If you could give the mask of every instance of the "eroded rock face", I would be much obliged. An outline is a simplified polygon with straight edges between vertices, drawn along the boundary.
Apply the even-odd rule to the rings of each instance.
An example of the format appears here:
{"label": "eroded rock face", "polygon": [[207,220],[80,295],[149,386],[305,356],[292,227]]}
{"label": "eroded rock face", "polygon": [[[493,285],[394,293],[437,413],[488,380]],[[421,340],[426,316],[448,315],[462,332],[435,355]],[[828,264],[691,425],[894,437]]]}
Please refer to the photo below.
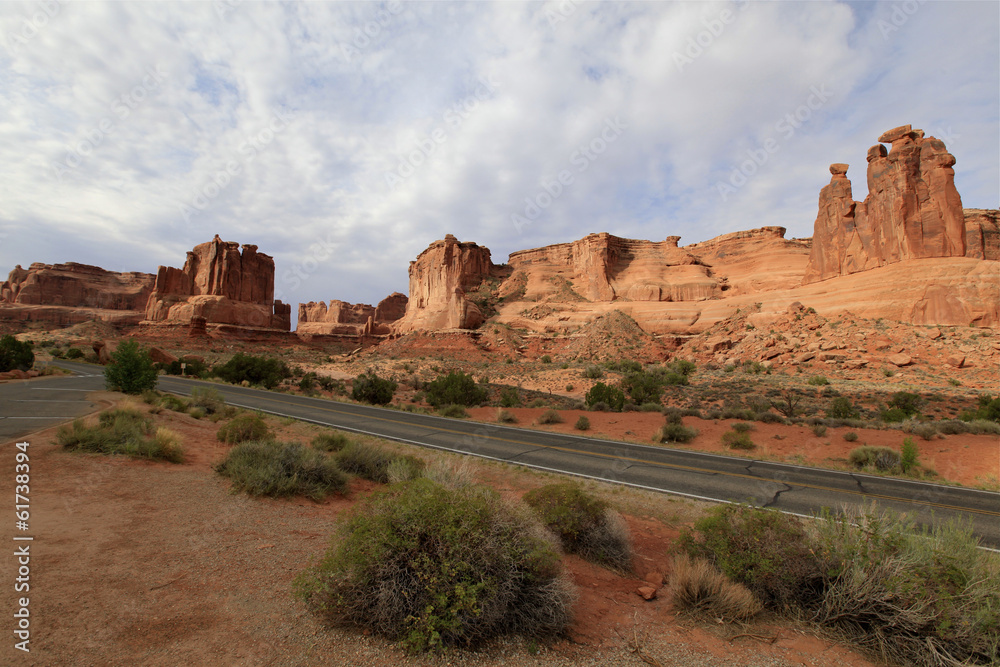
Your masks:
{"label": "eroded rock face", "polygon": [[160,266],[154,288],[145,308],[147,321],[189,325],[194,318],[204,318],[208,324],[221,324],[278,329],[286,331],[290,330],[290,306],[273,299],[274,281],[274,262],[270,256],[257,252],[257,246],[240,244],[233,242],[224,242],[216,235],[212,241],[197,245],[188,255],[183,269]]}
{"label": "eroded rock face", "polygon": [[408,301],[408,297],[401,293],[395,292],[379,302],[375,309],[374,318],[376,322],[383,323],[389,323],[394,322],[402,318],[405,314]]}
{"label": "eroded rock face", "polygon": [[892,143],[888,151],[881,143],[869,149],[867,177],[869,193],[864,202],[854,202],[845,164],[831,164],[831,182],[821,190],[811,255],[802,281],[807,284],[871,269],[910,259],[945,257],[984,256],[983,239],[968,236],[961,198],[954,185],[954,157],[948,153],[943,142],[907,125],[888,131],[879,137],[879,142]]}
{"label": "eroded rock face", "polygon": [[1000,211],[996,210],[972,209],[965,209],[966,241],[966,256],[978,259],[1000,260]]}
{"label": "eroded rock face", "polygon": [[392,328],[394,332],[403,333],[419,330],[470,329],[478,327],[484,319],[479,307],[466,298],[466,293],[476,288],[490,275],[493,268],[489,250],[474,243],[460,243],[455,236],[448,234],[444,240],[435,241],[409,265],[409,298],[404,316],[395,322]]}
{"label": "eroded rock face", "polygon": [[151,274],[135,272],[118,273],[105,270],[99,267],[70,262],[53,265],[33,262],[27,270],[17,265],[9,274],[8,280],[0,283],[0,301],[11,304],[53,306],[118,310],[142,311],[152,290],[155,277]]}

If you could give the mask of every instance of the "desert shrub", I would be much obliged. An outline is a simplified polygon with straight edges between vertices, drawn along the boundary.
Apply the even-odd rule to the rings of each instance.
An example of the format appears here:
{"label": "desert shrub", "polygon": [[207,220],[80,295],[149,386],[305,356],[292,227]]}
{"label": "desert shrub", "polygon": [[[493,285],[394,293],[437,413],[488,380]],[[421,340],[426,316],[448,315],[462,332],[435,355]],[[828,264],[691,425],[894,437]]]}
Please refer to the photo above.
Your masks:
{"label": "desert shrub", "polygon": [[194,357],[183,357],[168,364],[157,364],[167,375],[182,375],[190,377],[208,377],[210,369],[202,359]]}
{"label": "desert shrub", "polygon": [[824,376],[820,375],[816,375],[810,377],[807,381],[808,384],[814,386],[822,386],[829,385],[829,380]]}
{"label": "desert shrub", "polygon": [[552,359],[550,355],[546,354],[540,358],[540,362],[544,364],[548,364],[552,363]]}
{"label": "desert shrub", "polygon": [[829,407],[826,411],[827,418],[842,419],[856,419],[859,415],[858,411],[847,397],[840,396],[832,400]]}
{"label": "desert shrub", "polygon": [[347,393],[343,382],[330,376],[321,375],[317,375],[316,380],[321,389],[332,392],[339,395],[344,395]]}
{"label": "desert shrub", "polygon": [[913,424],[907,431],[925,440],[929,441],[935,439],[938,434],[938,428],[934,423],[927,422]]}
{"label": "desert shrub", "polygon": [[241,384],[245,382],[250,385],[261,385],[268,389],[272,389],[284,379],[291,377],[292,372],[284,361],[276,358],[237,353],[226,362],[213,368],[213,374],[228,382],[235,384]]}
{"label": "desert shrub", "polygon": [[662,407],[661,411],[665,418],[666,423],[671,424],[678,424],[682,423],[682,418],[684,415],[684,411],[675,407]]}
{"label": "desert shrub", "polygon": [[509,408],[520,407],[522,403],[518,389],[514,387],[506,387],[500,391],[500,407]]}
{"label": "desert shrub", "polygon": [[732,449],[750,451],[756,448],[749,434],[745,432],[727,431],[721,437],[722,444]]}
{"label": "desert shrub", "polygon": [[437,409],[437,413],[441,416],[451,418],[465,418],[469,417],[468,413],[463,405],[453,404],[445,404],[447,405],[442,405]]}
{"label": "desert shrub", "polygon": [[82,358],[86,355],[83,351],[78,348],[73,347],[66,350],[65,354],[65,358],[73,360]]}
{"label": "desert shrub", "polygon": [[681,423],[668,422],[658,430],[654,438],[657,442],[664,443],[670,443],[674,442],[681,443],[686,443],[690,442],[698,435],[698,431],[693,428],[685,426]]}
{"label": "desert shrub", "polygon": [[558,555],[540,525],[522,506],[503,500],[495,491],[473,485],[451,490],[422,478],[372,496],[342,524],[331,546],[319,564],[301,573],[295,582],[295,591],[310,609],[334,625],[356,626],[401,642],[410,651],[436,650],[453,646],[475,646],[492,637],[508,634],[543,636],[563,631],[571,619],[574,590],[562,573]]}
{"label": "desert shrub", "polygon": [[685,554],[678,554],[673,557],[669,590],[675,608],[707,615],[714,619],[745,621],[762,611],[762,605],[748,588],[742,584],[731,581],[713,565],[704,559],[691,559]]}
{"label": "desert shrub", "polygon": [[316,435],[311,442],[312,447],[320,451],[329,452],[338,452],[347,446],[352,442],[345,433],[338,431],[325,431]]}
{"label": "desert shrub", "polygon": [[445,376],[440,376],[426,385],[425,389],[427,402],[436,407],[452,404],[463,406],[473,406],[482,404],[487,400],[488,394],[487,390],[479,386],[471,376],[459,371],[454,371]]}
{"label": "desert shrub", "polygon": [[894,450],[884,447],[863,446],[854,449],[849,454],[849,461],[855,466],[861,468],[873,468],[882,471],[888,471],[897,467],[900,463],[900,454]]}
{"label": "desert shrub", "polygon": [[585,403],[593,409],[596,404],[601,403],[605,404],[610,409],[614,411],[621,411],[625,401],[625,395],[620,389],[598,382],[588,391],[585,397]]}
{"label": "desert shrub", "polygon": [[330,493],[346,493],[349,487],[347,476],[339,469],[334,461],[322,453],[299,443],[283,443],[270,440],[254,440],[240,443],[230,450],[225,459],[215,466],[215,470],[221,475],[232,480],[232,491],[242,491],[254,496],[273,496],[277,497],[303,495],[315,500],[320,500]]}
{"label": "desert shrub", "polygon": [[509,411],[502,409],[498,409],[497,414],[497,422],[502,423],[517,423],[518,421],[517,417]]}
{"label": "desert shrub", "polygon": [[580,416],[574,425],[574,429],[582,431],[586,431],[590,429],[590,423],[589,419],[585,416]]}
{"label": "desert shrub", "polygon": [[964,421],[972,421],[977,420],[990,421],[1000,423],[1000,397],[995,398],[989,394],[981,394],[978,398],[978,405],[976,409],[963,411],[960,415],[960,419]]}
{"label": "desert shrub", "polygon": [[899,464],[903,472],[907,473],[917,466],[918,462],[919,450],[911,437],[905,437],[900,452],[900,459]]}
{"label": "desert shrub", "polygon": [[388,483],[393,484],[407,482],[415,479],[421,476],[426,466],[425,461],[418,457],[410,455],[403,455],[394,457],[387,468]]}
{"label": "desert shrub", "polygon": [[769,411],[763,411],[757,413],[755,417],[756,421],[763,423],[774,424],[784,424],[786,420],[779,415]]}
{"label": "desert shrub", "polygon": [[623,571],[630,571],[633,552],[629,532],[621,517],[609,507],[606,502],[589,494],[574,482],[563,482],[534,489],[524,496],[524,501],[537,512],[544,524],[555,533],[567,551],[578,554],[585,559]]}
{"label": "desert shrub", "polygon": [[157,371],[153,364],[147,349],[139,346],[138,342],[133,339],[126,339],[117,346],[116,350],[111,353],[109,363],[104,370],[105,382],[108,389],[112,391],[120,391],[127,394],[141,394],[144,390],[155,389],[157,381]]}
{"label": "desert shrub", "polygon": [[1000,424],[987,420],[977,419],[968,423],[968,429],[970,433],[981,435],[1000,435]]}
{"label": "desert shrub", "polygon": [[658,403],[644,403],[638,406],[638,411],[645,412],[661,412],[663,408],[662,404]]}
{"label": "desert shrub", "polygon": [[756,429],[753,424],[744,422],[738,422],[731,425],[732,430],[738,433],[748,433]]}
{"label": "desert shrub", "polygon": [[141,397],[143,402],[148,405],[153,406],[160,406],[161,396],[156,390],[150,389],[142,392]]}
{"label": "desert shrub", "polygon": [[659,374],[641,371],[626,375],[622,381],[622,388],[637,405],[645,403],[659,403],[664,383],[662,378]]}
{"label": "desert shrub", "polygon": [[610,408],[608,404],[604,402],[599,401],[590,406],[589,407],[591,411],[604,412],[608,411]]}
{"label": "desert shrub", "polygon": [[856,442],[860,436],[855,432],[851,431],[843,434],[843,439],[848,442]]}
{"label": "desert shrub", "polygon": [[879,418],[886,423],[896,423],[901,422],[908,418],[909,415],[901,408],[888,408],[880,411]]}
{"label": "desert shrub", "polygon": [[978,549],[978,542],[968,525],[948,523],[931,530],[916,529],[910,520],[891,513],[878,513],[872,508],[817,523],[820,534],[816,550],[831,554],[827,587],[820,604],[811,617],[814,622],[846,637],[852,643],[887,662],[918,665],[1000,665],[1000,570],[993,555]]}
{"label": "desert shrub", "polygon": [[695,522],[693,529],[683,529],[679,541],[679,549],[691,557],[708,560],[732,580],[746,585],[760,600],[780,608],[811,607],[822,592],[824,565],[811,551],[804,528],[797,518],[780,512],[739,505],[723,505],[712,508],[706,516]]}
{"label": "desert shrub", "polygon": [[966,433],[970,430],[966,423],[960,420],[947,420],[938,424],[938,429],[942,434],[949,435],[954,435]]}
{"label": "desert shrub", "polygon": [[224,398],[220,392],[214,387],[194,387],[191,392],[191,396],[190,405],[196,407],[204,409],[207,414],[224,414],[226,411],[226,403]]}
{"label": "desert shrub", "polygon": [[298,383],[298,388],[304,392],[311,392],[317,385],[316,379],[317,375],[314,371],[304,374]]}
{"label": "desert shrub", "polygon": [[32,368],[34,361],[34,354],[30,343],[17,340],[14,336],[9,334],[0,337],[0,372],[4,372],[12,370],[19,370],[26,371]]}
{"label": "desert shrub", "polygon": [[563,423],[564,421],[563,417],[555,410],[549,409],[540,415],[538,419],[538,424],[554,424]]}
{"label": "desert shrub", "polygon": [[188,401],[180,397],[173,394],[164,394],[160,400],[161,407],[177,412],[186,412],[189,406]]}
{"label": "desert shrub", "polygon": [[263,440],[271,437],[271,432],[263,418],[258,413],[243,413],[218,429],[216,436],[219,441],[234,444],[255,440]]}
{"label": "desert shrub", "polygon": [[811,428],[813,434],[817,437],[822,437],[826,435],[827,430],[827,426],[824,424],[814,424]]}
{"label": "desert shrub", "polygon": [[893,394],[888,402],[888,407],[900,410],[908,417],[912,416],[918,413],[925,401],[917,394],[909,392],[900,391]]}
{"label": "desert shrub", "polygon": [[604,371],[600,366],[593,364],[590,365],[586,366],[582,373],[582,377],[590,379],[600,379],[604,377]]}
{"label": "desert shrub", "polygon": [[683,359],[675,359],[666,366],[669,372],[677,374],[685,377],[689,377],[696,372],[697,368],[696,363]]}
{"label": "desert shrub", "polygon": [[376,405],[385,405],[391,402],[398,384],[393,380],[379,377],[374,370],[370,370],[356,377],[352,385],[352,399]]}
{"label": "desert shrub", "polygon": [[388,468],[395,457],[380,447],[356,441],[349,443],[334,456],[338,466],[342,470],[377,483],[389,483]]}
{"label": "desert shrub", "polygon": [[96,425],[88,426],[81,420],[75,420],[71,425],[62,427],[57,431],[56,442],[65,449],[105,454],[120,454],[136,458],[160,459],[176,463],[183,462],[183,451],[178,436],[163,428],[159,434],[149,417],[132,408],[120,407],[102,413]]}
{"label": "desert shrub", "polygon": [[535,408],[540,408],[545,407],[549,404],[545,400],[541,398],[536,398],[538,399],[533,400],[528,407]]}
{"label": "desert shrub", "polygon": [[622,412],[638,412],[640,407],[630,401],[627,401],[623,406]]}

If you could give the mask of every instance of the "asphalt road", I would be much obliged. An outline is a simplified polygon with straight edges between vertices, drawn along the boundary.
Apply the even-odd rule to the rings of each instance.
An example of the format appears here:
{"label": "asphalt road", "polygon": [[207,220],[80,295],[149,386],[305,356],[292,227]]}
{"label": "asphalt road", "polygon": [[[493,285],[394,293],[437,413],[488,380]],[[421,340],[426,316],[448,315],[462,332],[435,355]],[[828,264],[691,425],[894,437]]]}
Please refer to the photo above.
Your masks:
{"label": "asphalt road", "polygon": [[21,381],[11,381],[0,384],[0,442],[16,439],[27,434],[62,423],[93,411],[98,406],[86,398],[87,393],[104,388],[102,368],[80,364],[74,364],[74,370],[82,374],[71,376],[50,376]]}
{"label": "asphalt road", "polygon": [[[985,546],[1000,548],[1000,494],[936,484],[687,451],[444,418],[370,406],[344,403],[166,376],[160,376],[159,389],[187,396],[195,386],[210,386],[221,392],[228,404],[412,444],[468,454],[524,466],[587,477],[706,500],[740,502],[811,516],[827,507],[836,512],[848,506],[866,506],[873,503],[905,513],[927,526],[954,519],[970,522]],[[93,375],[95,366],[59,361],[64,368]],[[103,377],[83,377],[77,381],[103,388]]]}

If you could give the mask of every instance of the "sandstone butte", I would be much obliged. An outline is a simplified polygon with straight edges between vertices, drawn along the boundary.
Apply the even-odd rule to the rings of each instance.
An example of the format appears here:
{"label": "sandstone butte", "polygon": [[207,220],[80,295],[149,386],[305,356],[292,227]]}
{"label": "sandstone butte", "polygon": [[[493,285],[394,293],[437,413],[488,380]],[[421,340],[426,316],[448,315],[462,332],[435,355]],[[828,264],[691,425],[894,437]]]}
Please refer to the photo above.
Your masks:
{"label": "sandstone butte", "polygon": [[298,307],[298,321],[296,333],[305,338],[309,338],[320,335],[356,336],[367,337],[391,334],[391,324],[401,318],[405,312],[408,299],[406,295],[396,292],[383,299],[377,306],[362,304],[352,304],[338,300],[331,300],[328,305],[323,302],[300,303]]}
{"label": "sandstone butte", "polygon": [[[868,152],[868,197],[862,202],[853,201],[846,163],[830,165],[831,183],[821,190],[813,239],[784,239],[785,228],[769,227],[723,235],[704,242],[680,247],[676,235],[661,241],[623,239],[606,233],[592,234],[576,241],[512,253],[507,264],[493,265],[489,249],[448,236],[433,243],[410,264],[410,296],[405,315],[392,326],[393,334],[432,330],[477,328],[486,318],[542,334],[565,334],[614,309],[625,313],[651,334],[696,334],[748,306],[760,304],[763,312],[782,313],[798,301],[827,316],[847,312],[864,317],[882,317],[921,325],[1000,326],[1000,234],[997,210],[964,209],[954,183],[954,160],[941,141],[907,125],[888,130]],[[484,298],[484,287],[494,292],[495,299]]]}
{"label": "sandstone butte", "polygon": [[257,252],[257,246],[239,243],[222,241],[217,234],[212,241],[200,244],[189,251],[183,268],[160,266],[145,308],[146,322],[150,324],[180,324],[200,329],[207,323],[290,331],[290,306],[274,299],[274,262],[271,256]]}

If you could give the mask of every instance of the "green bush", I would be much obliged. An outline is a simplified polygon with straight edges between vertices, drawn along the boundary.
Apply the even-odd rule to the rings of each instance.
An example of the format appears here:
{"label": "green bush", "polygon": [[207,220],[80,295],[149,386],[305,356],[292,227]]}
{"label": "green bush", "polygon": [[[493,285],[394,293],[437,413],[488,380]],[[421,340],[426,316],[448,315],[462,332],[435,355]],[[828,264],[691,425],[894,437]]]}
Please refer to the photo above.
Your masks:
{"label": "green bush", "polygon": [[748,433],[755,430],[755,426],[753,424],[745,422],[738,422],[731,425],[732,430],[738,433]]}
{"label": "green bush", "polygon": [[65,353],[65,358],[73,360],[82,358],[86,355],[83,351],[77,348],[73,347],[68,349]]}
{"label": "green bush", "polygon": [[439,406],[436,412],[441,416],[451,418],[468,418],[469,415],[464,406],[456,404],[448,404]]}
{"label": "green bush", "polygon": [[727,431],[721,437],[722,444],[732,449],[744,450],[749,451],[753,450],[757,447],[747,432]]}
{"label": "green bush", "polygon": [[398,385],[394,380],[379,377],[374,370],[369,369],[366,373],[361,374],[354,379],[352,386],[352,399],[376,405],[385,405],[391,402],[395,391]]}
{"label": "green bush", "polygon": [[521,407],[522,403],[518,389],[514,387],[506,387],[500,391],[500,407],[507,408]]}
{"label": "green bush", "polygon": [[434,407],[451,404],[465,406],[474,406],[482,404],[487,400],[488,394],[487,390],[479,386],[471,376],[459,371],[454,371],[445,376],[440,376],[426,385],[425,389],[427,402]]}
{"label": "green bush", "polygon": [[689,377],[695,373],[697,369],[696,363],[683,359],[675,359],[667,365],[668,370],[674,373],[681,375],[685,377]]}
{"label": "green bush", "polygon": [[585,416],[580,416],[574,425],[574,429],[582,431],[586,431],[590,429],[590,423],[589,419]]}
{"label": "green bush", "polygon": [[191,392],[190,406],[201,408],[209,415],[216,414],[225,414],[227,410],[225,399],[215,387],[194,387]]}
{"label": "green bush", "polygon": [[969,427],[965,422],[958,420],[947,420],[938,424],[938,428],[941,433],[947,435],[955,435],[969,432]]}
{"label": "green bush", "polygon": [[901,391],[893,394],[888,402],[889,409],[897,409],[903,412],[906,417],[910,417],[918,413],[925,401],[919,395],[914,393]]}
{"label": "green bush", "polygon": [[563,482],[542,487],[531,491],[524,496],[524,501],[537,512],[544,524],[555,533],[567,551],[578,554],[585,559],[623,571],[630,571],[633,552],[630,535],[622,518],[608,506],[606,502],[587,493],[577,483]]}
{"label": "green bush", "polygon": [[503,409],[499,409],[497,413],[497,422],[502,423],[517,423],[518,421],[517,417],[509,411]]}
{"label": "green bush", "polygon": [[901,422],[908,418],[909,416],[907,412],[900,408],[890,408],[880,411],[880,419],[886,423],[896,423]]}
{"label": "green bush", "polygon": [[539,424],[554,424],[563,423],[564,421],[563,417],[555,410],[549,409],[544,412],[539,416],[538,421]]}
{"label": "green bush", "polygon": [[723,505],[712,508],[706,516],[695,522],[693,530],[683,529],[678,543],[680,549],[693,558],[702,558],[712,563],[732,580],[744,584],[762,601],[783,608],[813,605],[817,591],[822,589],[824,566],[810,550],[805,531],[797,518],[780,512],[760,509],[739,505]]}
{"label": "green bush", "polygon": [[336,454],[336,461],[341,470],[377,483],[389,483],[388,469],[395,457],[380,447],[356,441],[348,444]]}
{"label": "green bush", "polygon": [[586,366],[582,373],[582,377],[589,379],[600,379],[604,377],[604,372],[602,368],[597,365],[593,364]]}
{"label": "green bush", "polygon": [[975,411],[964,411],[959,415],[962,421],[969,421],[980,420],[996,422],[1000,423],[1000,397],[995,398],[989,394],[981,394],[978,398],[978,405]]}
{"label": "green bush", "polygon": [[110,355],[111,360],[104,370],[106,387],[112,391],[120,391],[127,394],[141,394],[144,390],[155,389],[157,382],[157,371],[153,364],[147,349],[139,346],[138,342],[133,339],[127,339],[120,343]]}
{"label": "green bush", "polygon": [[690,442],[698,435],[698,431],[693,428],[685,426],[681,423],[675,423],[669,422],[661,427],[654,438],[657,442],[664,443],[678,442],[679,443],[686,443]]}
{"label": "green bush", "polygon": [[625,401],[625,395],[620,389],[598,382],[588,391],[585,397],[585,401],[586,405],[592,408],[598,403],[602,403],[609,407],[612,411],[621,411]]}
{"label": "green bush", "polygon": [[822,386],[829,385],[829,380],[824,376],[820,375],[816,375],[810,377],[807,381],[808,384],[814,386]]}
{"label": "green bush", "polygon": [[540,362],[544,364],[548,364],[552,363],[552,359],[550,355],[546,354],[540,358]]}
{"label": "green bush", "polygon": [[911,437],[905,437],[901,448],[899,465],[904,473],[908,473],[918,465],[919,450]]}
{"label": "green bush", "polygon": [[245,382],[250,385],[261,385],[268,389],[273,389],[284,379],[291,377],[291,371],[283,360],[268,357],[248,355],[241,353],[237,353],[224,364],[213,367],[213,374],[228,382],[235,384],[241,384]]}
{"label": "green bush", "polygon": [[0,337],[0,372],[6,372],[12,370],[19,370],[26,371],[32,368],[34,361],[34,354],[30,343],[18,341],[14,336],[9,334]]}
{"label": "green bush", "polygon": [[622,387],[637,406],[646,403],[655,403],[659,404],[664,384],[663,377],[657,374],[641,371],[640,372],[627,374],[622,381]]}
{"label": "green bush", "polygon": [[900,465],[900,454],[894,450],[884,447],[863,446],[854,449],[849,454],[849,461],[858,468],[873,468],[883,472],[892,470]]}
{"label": "green bush", "polygon": [[561,632],[571,620],[574,592],[561,570],[559,557],[536,520],[523,507],[503,500],[495,491],[471,485],[451,490],[424,478],[393,487],[366,500],[341,527],[321,562],[298,576],[294,590],[312,611],[334,625],[362,627],[378,635],[401,641],[412,652],[457,646],[474,647],[491,638],[512,633],[537,637]]}
{"label": "green bush", "polygon": [[271,440],[256,440],[240,443],[230,450],[225,459],[215,466],[215,470],[232,481],[232,490],[245,492],[254,496],[273,496],[277,497],[303,495],[317,501],[332,493],[347,493],[349,486],[347,477],[330,458],[320,452],[297,443],[282,443]]}
{"label": "green bush", "polygon": [[904,431],[911,433],[928,441],[935,439],[938,434],[938,428],[934,423],[926,422],[919,422],[908,425],[908,427],[904,425]]}
{"label": "green bush", "polygon": [[271,433],[266,423],[260,415],[255,413],[243,413],[218,429],[216,437],[219,441],[234,444],[254,440],[263,440],[271,437]]}
{"label": "green bush", "polygon": [[316,435],[310,443],[316,450],[327,452],[338,452],[347,446],[352,442],[345,433],[338,431],[325,431]]}
{"label": "green bush", "polygon": [[859,438],[858,434],[852,431],[851,432],[847,432],[843,434],[843,439],[848,442],[856,442]]}
{"label": "green bush", "polygon": [[160,459],[179,464],[184,458],[183,450],[176,435],[166,429],[155,429],[149,417],[131,408],[117,408],[100,414],[98,425],[86,426],[82,420],[75,420],[71,426],[63,426],[57,431],[56,443],[67,449],[106,454],[120,454],[136,458]]}
{"label": "green bush", "polygon": [[822,437],[826,435],[827,430],[827,426],[824,424],[814,424],[811,428],[813,434],[817,437]]}
{"label": "green bush", "polygon": [[764,411],[755,414],[755,419],[761,423],[776,424],[785,424],[785,419],[779,415],[769,411]]}
{"label": "green bush", "polygon": [[159,367],[168,375],[205,378],[209,375],[210,370],[206,363],[201,358],[183,357],[168,364],[159,364]]}
{"label": "green bush", "polygon": [[161,397],[160,402],[161,406],[172,411],[184,413],[188,410],[189,404],[187,400],[173,394],[165,394]]}
{"label": "green bush", "polygon": [[827,418],[842,419],[858,419],[859,413],[848,398],[842,396],[834,398],[831,402],[829,407],[826,411]]}

